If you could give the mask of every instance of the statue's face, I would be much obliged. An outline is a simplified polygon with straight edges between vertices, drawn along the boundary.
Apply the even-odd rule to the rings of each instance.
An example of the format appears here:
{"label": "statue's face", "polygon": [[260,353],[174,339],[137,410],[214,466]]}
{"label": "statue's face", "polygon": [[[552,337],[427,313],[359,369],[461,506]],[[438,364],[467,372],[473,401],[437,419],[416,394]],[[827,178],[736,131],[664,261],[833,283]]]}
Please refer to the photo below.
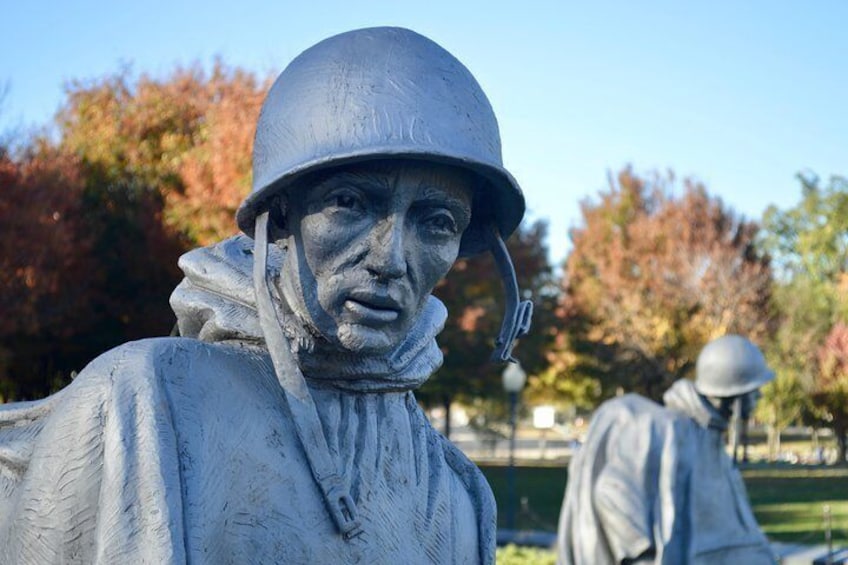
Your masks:
{"label": "statue's face", "polygon": [[446,274],[457,257],[462,233],[469,224],[471,209],[471,181],[468,174],[455,168],[416,161],[384,161],[342,169],[316,184],[293,191],[288,200],[287,219],[287,253],[282,275],[282,290],[290,306],[326,339],[346,350],[369,353],[388,352],[404,340],[436,283]]}

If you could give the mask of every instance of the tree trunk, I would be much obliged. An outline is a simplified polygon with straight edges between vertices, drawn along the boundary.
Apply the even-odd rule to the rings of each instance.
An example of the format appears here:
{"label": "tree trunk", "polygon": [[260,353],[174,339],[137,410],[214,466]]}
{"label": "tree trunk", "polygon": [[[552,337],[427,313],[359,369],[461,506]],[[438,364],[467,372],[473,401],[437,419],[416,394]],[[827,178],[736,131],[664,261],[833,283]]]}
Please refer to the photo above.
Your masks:
{"label": "tree trunk", "polygon": [[846,434],[846,425],[841,425],[834,427],[834,432],[836,436],[838,449],[837,454],[837,463],[841,464],[845,462],[846,458],[846,445],[847,441]]}
{"label": "tree trunk", "polygon": [[767,429],[768,460],[773,463],[776,459],[778,451],[776,447],[778,434],[776,426],[769,424],[767,427]]}
{"label": "tree trunk", "polygon": [[451,431],[451,410],[452,400],[450,396],[446,395],[442,399],[445,420],[444,425],[444,429],[443,434],[445,438],[450,439]]}

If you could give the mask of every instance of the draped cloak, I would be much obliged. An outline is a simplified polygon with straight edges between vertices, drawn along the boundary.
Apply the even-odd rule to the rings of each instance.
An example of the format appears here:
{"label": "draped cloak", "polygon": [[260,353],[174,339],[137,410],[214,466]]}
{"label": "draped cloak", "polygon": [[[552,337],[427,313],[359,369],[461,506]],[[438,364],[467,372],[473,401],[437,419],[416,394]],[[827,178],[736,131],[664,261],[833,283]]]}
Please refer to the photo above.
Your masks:
{"label": "draped cloak", "polygon": [[560,517],[557,546],[558,565],[607,565],[640,561],[668,565],[695,564],[737,564],[756,565],[776,562],[750,508],[746,491],[740,475],[725,451],[722,435],[727,423],[710,404],[698,394],[690,380],[683,379],[675,383],[664,395],[665,407],[633,393],[605,402],[595,413],[585,441],[570,464],[569,476]]}
{"label": "draped cloak", "polygon": [[[171,297],[182,337],[147,339],[123,345],[96,358],[65,389],[43,400],[0,406],[0,563],[492,563],[495,549],[495,505],[490,489],[478,468],[432,428],[411,393],[441,364],[442,356],[434,340],[446,317],[445,307],[432,296],[406,341],[387,356],[323,355],[295,343],[295,353],[314,399],[332,458],[350,488],[365,533],[347,542],[337,531],[311,473],[259,328],[253,297],[251,240],[239,236],[210,247],[191,251],[179,260],[186,277]],[[269,260],[271,276],[279,276],[281,252],[277,249]]]}

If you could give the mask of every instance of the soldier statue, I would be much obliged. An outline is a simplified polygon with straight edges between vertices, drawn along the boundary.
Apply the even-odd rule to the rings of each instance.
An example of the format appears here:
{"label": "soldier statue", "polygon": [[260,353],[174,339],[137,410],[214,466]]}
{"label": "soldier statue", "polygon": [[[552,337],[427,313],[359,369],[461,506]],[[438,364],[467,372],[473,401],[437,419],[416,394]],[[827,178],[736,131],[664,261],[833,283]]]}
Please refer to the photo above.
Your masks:
{"label": "soldier statue", "polygon": [[499,131],[493,110],[476,80],[458,60],[431,40],[409,30],[389,27],[355,30],[323,40],[295,58],[271,87],[258,118],[253,155],[253,189],[236,214],[242,235],[185,254],[179,263],[186,276],[170,298],[178,320],[179,336],[125,343],[93,360],[68,387],[43,400],[0,408],[0,563],[492,563],[495,550],[495,503],[483,475],[459,450],[432,428],[412,394],[443,362],[436,338],[446,320],[446,309],[430,292],[457,259],[491,250],[505,283],[506,313],[494,357],[510,362],[513,340],[527,330],[532,308],[520,296],[503,240],[516,229],[526,208],[520,187],[502,165]]}
{"label": "soldier statue", "polygon": [[559,565],[665,564],[736,564],[757,565],[777,562],[753,515],[740,474],[726,452],[723,436],[734,409],[740,418],[746,420],[755,407],[760,388],[774,378],[758,348],[747,339],[737,335],[726,335],[708,343],[697,357],[695,382],[681,378],[663,395],[664,406],[632,393],[606,402],[595,412],[585,441],[570,464],[568,482],[560,516],[557,546]]}

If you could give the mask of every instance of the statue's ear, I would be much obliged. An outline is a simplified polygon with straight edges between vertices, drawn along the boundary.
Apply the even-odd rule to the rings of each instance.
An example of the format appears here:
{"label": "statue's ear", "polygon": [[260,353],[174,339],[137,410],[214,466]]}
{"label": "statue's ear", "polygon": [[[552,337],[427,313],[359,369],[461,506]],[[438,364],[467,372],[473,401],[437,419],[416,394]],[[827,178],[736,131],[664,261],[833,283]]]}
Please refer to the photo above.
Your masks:
{"label": "statue's ear", "polygon": [[288,237],[289,233],[287,222],[287,214],[288,202],[287,195],[280,195],[271,199],[269,203],[269,220],[268,227],[269,231],[268,236],[269,241],[277,243]]}

